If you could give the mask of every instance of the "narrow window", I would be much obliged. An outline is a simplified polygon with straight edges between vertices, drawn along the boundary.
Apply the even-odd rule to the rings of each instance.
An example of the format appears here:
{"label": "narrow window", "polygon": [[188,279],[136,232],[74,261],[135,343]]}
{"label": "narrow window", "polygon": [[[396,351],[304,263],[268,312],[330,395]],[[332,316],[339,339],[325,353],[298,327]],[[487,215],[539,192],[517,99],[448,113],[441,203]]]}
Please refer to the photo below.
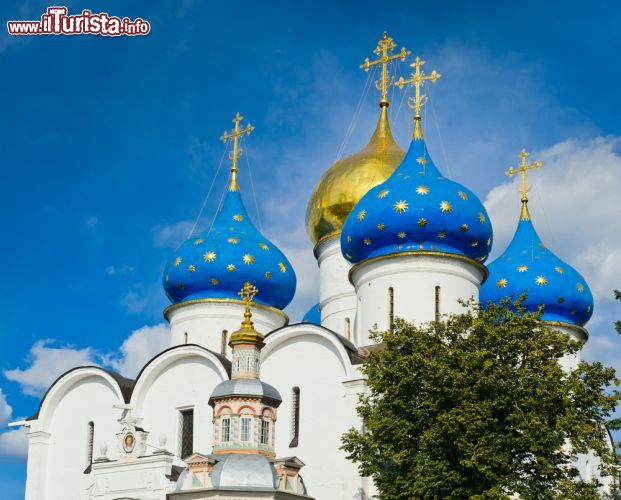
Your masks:
{"label": "narrow window", "polygon": [[251,426],[252,422],[251,418],[247,417],[242,417],[241,420],[241,441],[244,442],[249,442],[251,439]]}
{"label": "narrow window", "polygon": [[87,425],[86,453],[86,469],[85,473],[90,472],[90,466],[92,465],[93,457],[94,432],[94,422],[90,421]]}
{"label": "narrow window", "polygon": [[227,342],[228,332],[227,330],[223,330],[221,336],[221,355],[226,356],[226,352]]}
{"label": "narrow window", "polygon": [[260,440],[261,444],[266,445],[268,444],[269,438],[269,433],[270,423],[269,421],[265,419],[261,421],[260,436]]}
{"label": "narrow window", "polygon": [[184,458],[190,456],[193,452],[193,433],[194,413],[193,409],[189,409],[185,410],[180,410],[180,457]]}
{"label": "narrow window", "polygon": [[440,319],[440,301],[441,287],[439,286],[435,286],[435,321],[439,321]]}
{"label": "narrow window", "polygon": [[350,320],[349,318],[345,318],[345,334],[347,339],[350,340],[351,340],[351,327]]}
{"label": "narrow window", "polygon": [[389,287],[388,290],[388,330],[392,332],[394,324],[394,292],[393,287]]}
{"label": "narrow window", "polygon": [[299,440],[299,433],[300,411],[300,391],[299,387],[294,387],[292,390],[292,399],[291,422],[291,439],[289,447],[297,447]]}
{"label": "narrow window", "polygon": [[188,345],[188,333],[186,332],[184,332],[184,344]]}
{"label": "narrow window", "polygon": [[230,441],[230,427],[231,421],[229,417],[225,417],[227,418],[222,418],[221,423],[221,442],[225,443]]}

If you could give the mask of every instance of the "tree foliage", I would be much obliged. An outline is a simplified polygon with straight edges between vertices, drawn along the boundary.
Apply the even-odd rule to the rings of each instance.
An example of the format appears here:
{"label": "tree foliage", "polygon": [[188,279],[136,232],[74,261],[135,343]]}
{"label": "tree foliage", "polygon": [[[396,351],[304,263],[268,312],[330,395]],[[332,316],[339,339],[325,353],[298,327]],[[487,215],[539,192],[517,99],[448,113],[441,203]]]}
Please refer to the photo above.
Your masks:
{"label": "tree foliage", "polygon": [[370,354],[362,369],[368,381],[368,394],[362,396],[358,408],[364,430],[351,429],[342,438],[343,448],[358,465],[361,473],[374,478],[382,499],[399,500],[449,498],[508,498],[517,494],[523,499],[597,498],[597,484],[581,481],[576,468],[575,454],[592,450],[601,457],[605,474],[617,474],[617,459],[604,426],[620,399],[614,370],[599,363],[582,362],[570,374],[563,370],[559,361],[578,352],[582,344],[540,321],[540,315],[525,311],[518,302],[482,307],[469,302],[463,313],[419,327],[398,319],[392,331],[371,333],[383,348]]}

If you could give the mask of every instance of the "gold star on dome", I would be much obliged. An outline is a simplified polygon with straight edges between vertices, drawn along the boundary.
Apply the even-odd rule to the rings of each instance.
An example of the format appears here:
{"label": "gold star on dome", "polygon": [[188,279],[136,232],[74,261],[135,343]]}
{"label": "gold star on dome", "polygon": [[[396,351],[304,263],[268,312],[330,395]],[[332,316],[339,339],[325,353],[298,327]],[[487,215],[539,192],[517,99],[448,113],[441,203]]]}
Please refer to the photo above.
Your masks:
{"label": "gold star on dome", "polygon": [[259,243],[259,246],[262,250],[267,251],[269,250],[269,246],[263,243]]}
{"label": "gold star on dome", "polygon": [[371,245],[372,241],[370,240],[372,239],[367,238],[363,239],[363,243],[366,245]]}
{"label": "gold star on dome", "polygon": [[452,207],[451,203],[447,201],[442,201],[440,204],[440,208],[442,212],[447,213],[451,212],[453,208]]}
{"label": "gold star on dome", "polygon": [[181,257],[177,257],[174,261],[174,265],[175,267],[179,267],[182,261],[182,259]]}
{"label": "gold star on dome", "polygon": [[547,285],[548,281],[546,277],[542,275],[538,275],[540,276],[537,276],[535,281],[538,286],[542,286]]}
{"label": "gold star on dome", "polygon": [[283,262],[279,262],[278,265],[279,269],[282,273],[286,273],[287,269]]}
{"label": "gold star on dome", "polygon": [[255,262],[255,258],[250,254],[244,254],[242,258],[243,262],[248,265],[250,265],[254,263]]}
{"label": "gold star on dome", "polygon": [[203,257],[206,262],[213,262],[216,258],[216,253],[213,251],[209,251],[204,254]]}
{"label": "gold star on dome", "polygon": [[462,232],[467,232],[469,228],[468,224],[465,224],[465,223],[461,225],[460,228]]}
{"label": "gold star on dome", "polygon": [[407,201],[403,200],[396,201],[393,207],[396,213],[403,213],[408,210],[408,205]]}
{"label": "gold star on dome", "polygon": [[232,244],[238,244],[240,239],[233,237],[230,238],[229,237],[227,241]]}
{"label": "gold star on dome", "polygon": [[475,239],[476,240],[472,240],[471,245],[473,247],[477,247],[479,243],[479,241]]}
{"label": "gold star on dome", "polygon": [[235,270],[235,265],[233,264],[228,264],[227,267],[227,271],[232,272]]}
{"label": "gold star on dome", "polygon": [[481,212],[479,212],[477,217],[478,217],[479,222],[484,223],[486,222],[486,218],[484,214]]}
{"label": "gold star on dome", "polygon": [[243,215],[239,214],[235,214],[233,217],[234,220],[239,222],[243,221]]}
{"label": "gold star on dome", "polygon": [[194,245],[200,245],[206,240],[203,238],[199,238],[194,241]]}
{"label": "gold star on dome", "polygon": [[588,313],[592,312],[591,311],[591,306],[589,306],[591,305],[587,306],[586,311]]}
{"label": "gold star on dome", "polygon": [[389,190],[386,189],[381,191],[377,194],[377,198],[379,199],[382,199],[386,197],[389,193]]}
{"label": "gold star on dome", "polygon": [[463,200],[468,200],[468,194],[462,191],[458,191],[457,193],[459,197]]}
{"label": "gold star on dome", "polygon": [[508,281],[506,278],[500,278],[496,283],[497,287],[500,288],[506,288]]}
{"label": "gold star on dome", "polygon": [[398,235],[398,238],[402,239],[406,238],[407,234],[405,233],[407,232],[402,231],[398,232],[397,237]]}
{"label": "gold star on dome", "polygon": [[210,281],[212,285],[216,285],[218,284],[218,280],[216,278],[212,278]]}
{"label": "gold star on dome", "polygon": [[420,227],[425,227],[427,224],[427,220],[424,218],[420,218],[417,223]]}
{"label": "gold star on dome", "polygon": [[521,273],[524,272],[526,272],[528,270],[528,266],[524,265],[521,265],[516,267],[517,271]]}
{"label": "gold star on dome", "polygon": [[377,229],[380,231],[384,230],[385,226],[385,224],[383,223],[378,223],[377,225]]}
{"label": "gold star on dome", "polygon": [[190,272],[194,272],[196,271],[196,267],[194,265],[190,265],[189,267],[188,265],[188,271]]}
{"label": "gold star on dome", "polygon": [[563,274],[564,273],[564,269],[560,266],[556,266],[554,269],[560,274]]}
{"label": "gold star on dome", "polygon": [[563,303],[565,301],[564,297],[560,297],[557,299],[558,303]]}
{"label": "gold star on dome", "polygon": [[488,238],[486,243],[487,243],[488,248],[490,245],[491,247],[491,238]]}
{"label": "gold star on dome", "polygon": [[168,282],[169,280],[169,275],[166,275],[165,277],[165,281]]}
{"label": "gold star on dome", "polygon": [[272,273],[268,271],[266,272],[265,273],[265,278],[267,279],[271,279],[272,277]]}
{"label": "gold star on dome", "polygon": [[416,189],[416,193],[420,195],[426,195],[429,193],[429,189],[427,186],[423,185],[419,185]]}
{"label": "gold star on dome", "polygon": [[178,286],[179,289],[183,290],[185,289],[185,285],[182,283],[181,282]]}
{"label": "gold star on dome", "polygon": [[366,210],[360,210],[357,215],[357,219],[358,221],[362,221],[365,218],[366,214]]}
{"label": "gold star on dome", "polygon": [[423,165],[423,166],[427,164],[427,160],[423,157],[419,157],[415,159],[419,164]]}
{"label": "gold star on dome", "polygon": [[446,237],[446,232],[445,230],[441,230],[438,234],[438,238],[443,239]]}
{"label": "gold star on dome", "polygon": [[569,312],[573,315],[575,315],[577,313],[577,309],[573,308],[575,309],[573,309]]}
{"label": "gold star on dome", "polygon": [[346,239],[348,243],[352,241],[351,236],[348,235]]}
{"label": "gold star on dome", "polygon": [[584,291],[584,287],[582,283],[578,282],[576,285],[576,287],[579,292],[583,292]]}

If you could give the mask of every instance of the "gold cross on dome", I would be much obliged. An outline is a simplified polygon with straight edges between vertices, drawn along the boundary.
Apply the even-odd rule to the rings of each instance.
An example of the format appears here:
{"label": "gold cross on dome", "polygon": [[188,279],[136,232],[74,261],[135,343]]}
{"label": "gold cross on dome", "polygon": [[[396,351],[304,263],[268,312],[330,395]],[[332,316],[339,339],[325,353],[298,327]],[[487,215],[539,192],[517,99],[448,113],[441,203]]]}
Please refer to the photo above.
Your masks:
{"label": "gold cross on dome", "polygon": [[399,59],[402,61],[411,53],[402,47],[400,53],[392,54],[393,50],[397,47],[392,38],[387,36],[387,32],[384,32],[382,39],[380,39],[374,52],[379,58],[371,62],[367,57],[360,68],[368,72],[371,67],[381,64],[382,68],[380,79],[376,81],[376,88],[381,91],[381,95],[380,106],[384,107],[390,105],[387,96],[389,88],[394,84],[394,77],[390,76],[388,72],[388,66],[391,61]]}
{"label": "gold cross on dome", "polygon": [[229,155],[229,159],[232,161],[231,174],[232,172],[230,190],[238,190],[237,177],[238,168],[237,167],[237,160],[241,157],[242,151],[241,147],[239,147],[239,139],[244,135],[249,135],[254,129],[253,125],[248,124],[243,128],[240,127],[240,123],[243,119],[239,112],[238,112],[233,120],[232,120],[235,125],[233,130],[231,132],[225,131],[219,139],[225,143],[232,139],[233,143],[233,149]]}
{"label": "gold cross on dome", "polygon": [[421,119],[420,111],[428,100],[426,95],[421,93],[421,88],[428,79],[431,83],[435,83],[442,75],[433,70],[430,75],[425,75],[421,68],[426,63],[417,56],[415,60],[410,66],[416,69],[412,74],[411,72],[411,78],[407,80],[402,77],[395,83],[399,88],[403,88],[404,85],[411,84],[415,89],[415,96],[408,99],[408,106],[415,110],[415,119]]}
{"label": "gold cross on dome", "polygon": [[527,194],[531,188],[527,185],[526,181],[526,177],[527,171],[539,169],[544,163],[540,161],[536,161],[530,164],[527,163],[527,158],[529,154],[524,148],[519,155],[521,159],[521,165],[517,168],[510,167],[505,173],[511,178],[514,174],[521,173],[521,186],[520,190],[521,196],[521,200],[524,204],[528,201]]}
{"label": "gold cross on dome", "polygon": [[245,282],[243,287],[238,294],[242,299],[245,303],[249,305],[252,301],[254,297],[258,292],[257,288],[249,282]]}

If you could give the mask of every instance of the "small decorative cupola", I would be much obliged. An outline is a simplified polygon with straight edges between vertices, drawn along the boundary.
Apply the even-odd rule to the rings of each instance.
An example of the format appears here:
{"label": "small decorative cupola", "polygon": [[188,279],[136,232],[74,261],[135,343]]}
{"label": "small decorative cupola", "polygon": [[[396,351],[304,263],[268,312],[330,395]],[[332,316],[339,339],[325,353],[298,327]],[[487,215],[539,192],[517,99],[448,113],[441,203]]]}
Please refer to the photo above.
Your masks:
{"label": "small decorative cupola", "polygon": [[521,162],[519,168],[510,168],[507,172],[508,176],[521,173],[521,210],[516,232],[511,242],[503,254],[489,265],[489,278],[481,289],[480,296],[481,302],[498,302],[508,297],[516,298],[522,294],[527,294],[523,304],[531,312],[543,307],[543,320],[556,323],[573,325],[581,327],[590,319],[593,311],[593,296],[584,278],[574,269],[551,252],[543,243],[535,230],[529,210],[527,194],[530,190],[526,182],[526,175],[529,170],[538,169],[543,165],[539,160],[528,165],[527,158],[529,154],[523,149],[520,154]]}
{"label": "small decorative cupola", "polygon": [[229,344],[232,349],[232,372],[231,379],[223,382],[216,386],[208,402],[214,409],[214,453],[257,453],[270,457],[274,457],[274,425],[276,421],[276,409],[282,401],[280,394],[274,387],[260,380],[260,352],[264,344],[264,336],[255,330],[252,320],[251,305],[253,299],[259,291],[250,282],[246,282],[239,294],[245,303],[244,319],[239,329],[231,335]]}
{"label": "small decorative cupola", "polygon": [[302,323],[309,323],[319,325],[321,325],[321,317],[320,304],[318,303],[314,305],[307,311],[302,320]]}
{"label": "small decorative cupola", "polygon": [[237,300],[237,292],[246,281],[258,284],[262,291],[256,302],[282,310],[292,300],[296,286],[296,277],[292,266],[283,253],[258,230],[250,219],[243,203],[237,176],[238,172],[237,163],[242,151],[238,141],[245,135],[249,135],[254,128],[249,124],[243,128],[239,125],[243,118],[238,112],[233,121],[236,127],[230,132],[225,132],[221,138],[225,142],[232,141],[233,147],[230,157],[232,163],[229,186],[222,204],[209,228],[199,235],[191,237],[180,246],[165,266],[163,284],[168,297],[174,304],[202,300]]}
{"label": "small decorative cupola", "polygon": [[415,92],[408,105],[415,110],[412,142],[404,159],[391,176],[384,182],[370,189],[361,199],[346,219],[341,235],[341,248],[346,259],[353,263],[358,263],[366,259],[393,254],[418,252],[456,255],[482,262],[488,257],[492,243],[492,228],[484,206],[474,193],[462,185],[443,176],[436,167],[425,144],[421,122],[421,110],[428,98],[420,91],[425,82],[435,82],[442,76],[435,71],[426,76],[422,70],[424,62],[417,57],[412,65],[416,69],[408,81],[401,77],[396,86],[413,85]]}

